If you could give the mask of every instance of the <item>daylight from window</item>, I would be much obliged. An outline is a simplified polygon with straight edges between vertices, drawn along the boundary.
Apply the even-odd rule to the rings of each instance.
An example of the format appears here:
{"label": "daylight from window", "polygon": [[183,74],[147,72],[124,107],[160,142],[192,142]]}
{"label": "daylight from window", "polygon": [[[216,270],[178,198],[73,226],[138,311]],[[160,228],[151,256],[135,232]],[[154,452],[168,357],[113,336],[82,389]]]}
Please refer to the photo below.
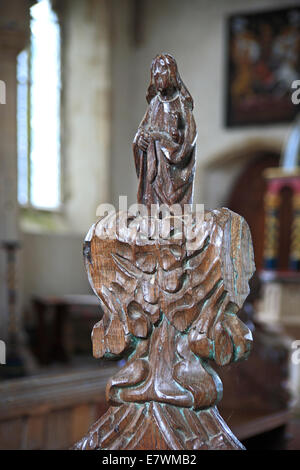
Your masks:
{"label": "daylight from window", "polygon": [[17,76],[18,82],[18,171],[19,175],[18,194],[20,204],[31,206],[37,208],[54,210],[59,207],[61,198],[60,183],[60,33],[57,18],[51,7],[49,0],[41,0],[31,8],[31,41],[29,54],[26,50],[19,55]]}

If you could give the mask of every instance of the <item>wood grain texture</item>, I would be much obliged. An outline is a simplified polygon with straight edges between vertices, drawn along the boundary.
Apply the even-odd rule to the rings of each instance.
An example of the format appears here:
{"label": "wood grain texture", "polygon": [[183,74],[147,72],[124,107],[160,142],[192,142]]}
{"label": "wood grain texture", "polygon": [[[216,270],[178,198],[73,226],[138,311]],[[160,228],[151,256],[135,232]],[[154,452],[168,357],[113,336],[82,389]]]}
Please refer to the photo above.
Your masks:
{"label": "wood grain texture", "polygon": [[125,404],[120,407],[110,407],[106,414],[92,426],[87,436],[75,445],[75,449],[90,450],[102,449],[109,450],[141,450],[145,449],[176,450],[208,450],[217,449],[221,450],[234,449],[240,450],[244,448],[232,434],[215,407],[203,411],[197,412],[190,409],[154,402],[142,405],[132,404]]}
{"label": "wood grain texture", "polygon": [[[185,241],[176,239],[176,231],[172,240],[151,244],[144,240],[129,244],[123,242],[123,234],[117,234],[114,240],[101,239],[106,223],[106,217],[95,225],[89,247],[87,267],[93,288],[102,303],[104,315],[100,322],[95,325],[92,335],[94,356],[99,358],[126,355],[130,357],[125,367],[108,382],[107,395],[111,404],[115,405],[124,401],[141,402],[155,400],[199,409],[216,404],[221,395],[221,384],[207,361],[212,359],[220,366],[247,356],[251,342],[251,333],[236,315],[249,291],[247,280],[253,274],[253,262],[249,231],[243,219],[226,209],[205,213],[203,236],[199,241],[199,245],[192,253],[187,250]],[[241,281],[239,270],[244,272],[246,280]]]}
{"label": "wood grain texture", "polygon": [[[251,332],[238,318],[237,313],[249,292],[248,281],[254,269],[251,239],[247,224],[241,217],[226,208],[206,213],[203,222],[203,235],[194,251],[187,250],[186,240],[178,240],[173,230],[173,237],[153,242],[138,236],[128,242],[127,233],[117,231],[113,240],[105,238],[110,222],[109,215],[100,220],[89,233],[85,248],[86,264],[91,284],[102,305],[104,316],[95,326],[92,334],[94,357],[128,357],[127,364],[108,381],[106,392],[108,401],[117,411],[119,406],[127,412],[136,415],[141,408],[130,405],[147,404],[143,409],[147,420],[152,421],[148,403],[159,403],[190,411],[195,419],[203,415],[201,410],[216,406],[222,395],[222,383],[211,365],[213,361],[220,365],[246,358],[250,350],[252,338]],[[165,408],[160,406],[161,412],[147,435],[164,435],[163,423]],[[235,441],[231,434],[226,437],[221,424],[217,433],[223,434],[220,444],[217,438],[212,441],[217,449]],[[122,448],[120,433],[111,435],[119,441],[110,447],[99,441],[94,445],[99,448]],[[198,442],[199,448],[206,448],[208,444],[203,435]],[[172,449],[174,443],[172,439],[162,445]],[[76,448],[89,448],[85,440]],[[139,442],[141,446],[151,446],[151,441]],[[136,230],[138,222],[130,217],[129,226],[132,221]],[[102,421],[96,427],[102,436]],[[124,219],[124,214],[117,214],[116,220]],[[194,438],[190,434],[187,441]]]}
{"label": "wood grain texture", "polygon": [[127,357],[127,362],[107,383],[106,396],[111,408],[95,425],[87,436],[74,447],[78,449],[96,448],[101,449],[175,449],[242,448],[218,414],[216,407],[222,396],[222,382],[212,367],[213,363],[222,366],[245,358],[249,355],[252,339],[251,331],[242,323],[237,314],[249,292],[248,283],[255,269],[250,231],[244,219],[226,208],[205,212],[200,220],[196,213],[192,213],[187,226],[194,237],[191,245],[182,216],[171,211],[169,216],[153,218],[151,204],[165,204],[170,208],[175,202],[181,207],[192,201],[196,129],[192,115],[192,99],[179,76],[175,60],[166,54],[155,57],[152,64],[150,85],[147,96],[149,107],[134,142],[134,155],[139,178],[138,201],[146,206],[147,211],[136,215],[125,212],[109,213],[92,226],[85,241],[84,254],[89,281],[102,306],[104,314],[92,331],[93,353],[96,358],[116,358]]}

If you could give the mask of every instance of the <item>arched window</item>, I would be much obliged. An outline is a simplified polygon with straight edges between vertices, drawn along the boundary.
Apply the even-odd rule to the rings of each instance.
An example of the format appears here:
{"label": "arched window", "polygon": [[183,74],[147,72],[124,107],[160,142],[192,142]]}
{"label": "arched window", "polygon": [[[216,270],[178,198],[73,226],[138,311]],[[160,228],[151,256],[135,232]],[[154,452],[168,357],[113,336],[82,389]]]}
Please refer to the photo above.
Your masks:
{"label": "arched window", "polygon": [[51,7],[50,0],[41,0],[30,8],[31,16],[31,34],[29,48],[19,53],[17,67],[17,81],[18,85],[17,98],[18,152],[18,200],[21,205],[38,209],[55,210],[61,206],[61,169],[60,146],[60,95],[61,85],[60,62],[60,29],[57,16]]}

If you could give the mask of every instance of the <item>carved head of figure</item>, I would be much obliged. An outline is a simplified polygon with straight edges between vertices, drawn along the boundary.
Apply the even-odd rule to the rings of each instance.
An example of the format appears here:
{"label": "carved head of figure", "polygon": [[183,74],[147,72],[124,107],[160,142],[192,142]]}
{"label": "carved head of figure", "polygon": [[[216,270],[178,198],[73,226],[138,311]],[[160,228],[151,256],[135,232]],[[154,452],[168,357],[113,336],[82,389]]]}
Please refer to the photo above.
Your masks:
{"label": "carved head of figure", "polygon": [[156,56],[153,60],[151,66],[151,75],[150,82],[147,93],[147,101],[149,104],[158,93],[163,97],[170,98],[178,91],[182,96],[188,106],[193,110],[193,100],[189,92],[183,82],[179,74],[176,62],[172,55],[164,53]]}

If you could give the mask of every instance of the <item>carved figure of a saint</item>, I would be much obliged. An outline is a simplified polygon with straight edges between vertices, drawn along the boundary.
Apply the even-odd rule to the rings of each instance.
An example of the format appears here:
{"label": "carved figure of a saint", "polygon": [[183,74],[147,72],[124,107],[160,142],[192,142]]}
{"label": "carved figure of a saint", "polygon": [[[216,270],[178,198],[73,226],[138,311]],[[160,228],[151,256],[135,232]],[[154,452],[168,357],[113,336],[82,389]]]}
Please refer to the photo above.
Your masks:
{"label": "carved figure of a saint", "polygon": [[170,54],[162,54],[155,57],[151,67],[151,79],[147,94],[148,108],[134,139],[133,147],[136,169],[139,180],[137,199],[139,204],[144,204],[149,207],[153,204],[164,204],[169,205],[178,204],[182,205],[191,203],[193,194],[193,181],[195,165],[195,155],[196,127],[192,112],[193,108],[193,99],[182,81],[178,71],[176,62]]}

